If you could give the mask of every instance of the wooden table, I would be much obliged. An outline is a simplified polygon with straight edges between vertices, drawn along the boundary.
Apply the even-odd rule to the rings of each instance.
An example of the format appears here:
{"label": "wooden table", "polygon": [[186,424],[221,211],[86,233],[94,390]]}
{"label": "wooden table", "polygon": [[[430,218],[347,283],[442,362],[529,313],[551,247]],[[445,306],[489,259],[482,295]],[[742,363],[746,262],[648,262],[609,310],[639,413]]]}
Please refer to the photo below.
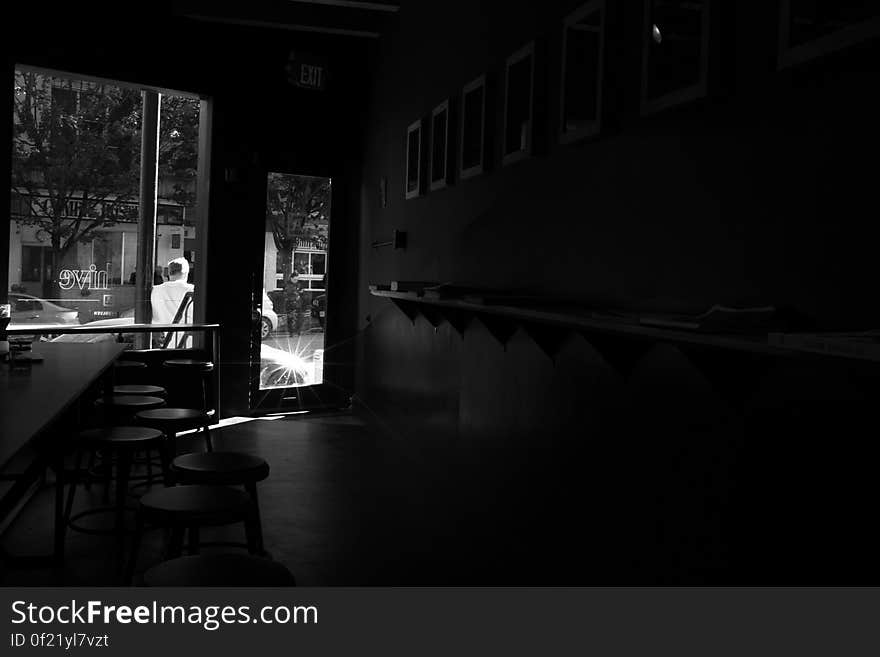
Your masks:
{"label": "wooden table", "polygon": [[[0,363],[0,472],[5,480],[15,481],[11,489],[0,499],[0,520],[4,518],[47,467],[54,464],[57,476],[56,495],[55,556],[58,560],[63,552],[63,523],[61,498],[63,494],[62,478],[64,449],[56,442],[65,437],[64,427],[57,426],[76,404],[83,393],[102,377],[111,373],[111,366],[127,346],[113,342],[104,342],[89,344],[67,343],[42,343],[34,342],[33,353],[44,357],[42,362],[32,364],[25,370],[13,370],[5,363]],[[39,458],[22,473],[10,474],[5,472],[16,453],[40,440]]]}

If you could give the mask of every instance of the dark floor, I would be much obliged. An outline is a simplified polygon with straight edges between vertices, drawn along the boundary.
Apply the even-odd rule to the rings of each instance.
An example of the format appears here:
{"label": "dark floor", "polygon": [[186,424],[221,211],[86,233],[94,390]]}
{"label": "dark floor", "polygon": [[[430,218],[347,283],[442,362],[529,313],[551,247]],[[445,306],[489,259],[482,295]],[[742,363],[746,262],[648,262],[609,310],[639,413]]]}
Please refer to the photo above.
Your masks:
{"label": "dark floor", "polygon": [[[405,583],[413,569],[424,572],[423,564],[433,559],[431,534],[436,530],[405,492],[413,488],[401,479],[409,469],[400,467],[400,452],[351,414],[313,416],[291,416],[285,419],[257,420],[216,430],[215,449],[240,451],[262,455],[271,465],[270,477],[259,486],[265,545],[271,556],[291,569],[300,585],[356,585]],[[117,582],[113,559],[116,539],[91,536],[71,531],[67,535],[64,583],[71,585],[111,585]],[[53,490],[49,487],[35,496],[3,536],[3,546],[12,554],[46,553],[52,544]],[[49,569],[7,566],[0,579],[3,585],[57,585],[59,577]],[[143,546],[138,572],[159,559],[162,535],[154,530]],[[91,495],[78,488],[76,510],[101,502],[101,486],[94,486]],[[236,526],[215,529],[217,539],[242,540],[243,530]]]}
{"label": "dark floor", "polygon": [[[786,471],[803,472],[799,480],[788,473],[771,495],[752,494],[753,502],[733,507],[697,486],[677,495],[669,485],[662,496],[658,477],[636,486],[639,476],[620,477],[621,454],[579,456],[577,450],[473,448],[448,437],[432,442],[428,423],[419,435],[404,435],[380,422],[373,414],[335,413],[252,420],[214,431],[216,449],[250,452],[264,457],[272,468],[268,479],[259,485],[265,545],[272,558],[290,568],[301,586],[460,585],[828,584],[852,584],[877,580],[876,543],[862,514],[870,479],[860,476],[836,477],[834,487],[814,485],[815,470],[796,467],[788,455]],[[46,567],[24,567],[11,560],[1,566],[0,585],[113,585],[120,582],[114,559],[115,540],[68,531],[65,565],[62,575]],[[6,551],[13,554],[45,554],[51,549],[54,493],[51,485],[32,498],[0,540]],[[163,535],[153,530],[141,550],[137,574],[160,559]],[[203,532],[203,540],[243,540],[243,528],[231,526]],[[94,486],[91,496],[78,492],[76,510],[101,502],[101,486]],[[758,469],[738,478],[746,482],[778,478],[773,460],[766,475]],[[830,505],[831,493],[862,506]],[[842,473],[854,474],[853,462]],[[200,438],[191,447],[203,449]],[[783,483],[800,482],[794,489]]]}

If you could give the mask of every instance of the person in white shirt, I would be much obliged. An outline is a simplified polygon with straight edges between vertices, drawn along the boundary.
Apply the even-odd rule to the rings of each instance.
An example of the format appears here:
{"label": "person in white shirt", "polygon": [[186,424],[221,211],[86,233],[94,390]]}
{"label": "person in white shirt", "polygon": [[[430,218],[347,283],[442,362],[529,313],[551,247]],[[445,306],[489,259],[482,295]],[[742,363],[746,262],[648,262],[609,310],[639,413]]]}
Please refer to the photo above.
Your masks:
{"label": "person in white shirt", "polygon": [[[193,292],[194,285],[186,282],[189,271],[189,262],[184,258],[177,258],[168,262],[169,281],[153,287],[151,294],[152,324],[170,324],[175,322],[187,292]],[[176,323],[187,324],[192,324],[192,303],[187,303]],[[169,343],[169,347],[174,347],[178,341],[176,337]]]}

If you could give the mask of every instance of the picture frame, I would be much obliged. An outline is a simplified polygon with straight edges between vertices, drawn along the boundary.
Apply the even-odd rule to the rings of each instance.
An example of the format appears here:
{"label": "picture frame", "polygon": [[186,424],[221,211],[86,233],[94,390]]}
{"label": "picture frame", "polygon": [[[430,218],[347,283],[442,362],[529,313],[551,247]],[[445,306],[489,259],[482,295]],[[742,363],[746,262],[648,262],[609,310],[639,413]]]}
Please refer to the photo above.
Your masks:
{"label": "picture frame", "polygon": [[461,122],[459,157],[459,179],[467,179],[484,173],[488,168],[487,154],[488,150],[487,110],[488,106],[488,91],[487,76],[483,74],[463,86],[461,101]]}
{"label": "picture frame", "polygon": [[846,0],[811,0],[809,5],[803,4],[802,0],[780,0],[780,13],[777,70],[798,65],[880,35],[880,3],[859,3]]}
{"label": "picture frame", "polygon": [[533,153],[535,132],[535,42],[531,41],[507,58],[505,68],[504,114],[502,140],[502,165],[508,165],[530,157]]}
{"label": "picture frame", "polygon": [[591,0],[563,18],[560,84],[560,108],[558,138],[560,143],[569,143],[599,134],[602,124],[604,55],[606,10],[606,0]]}
{"label": "picture frame", "polygon": [[452,160],[450,153],[451,116],[449,99],[446,99],[432,110],[430,121],[430,147],[429,190],[436,191],[444,188],[451,184],[450,168],[449,164]]}
{"label": "picture frame", "polygon": [[409,200],[423,195],[422,177],[423,173],[422,163],[423,149],[423,120],[419,119],[408,126],[406,136],[406,157],[404,185],[405,193],[405,199]]}
{"label": "picture frame", "polygon": [[709,57],[713,0],[644,0],[644,14],[642,68],[641,113],[646,115],[705,97],[708,91]]}

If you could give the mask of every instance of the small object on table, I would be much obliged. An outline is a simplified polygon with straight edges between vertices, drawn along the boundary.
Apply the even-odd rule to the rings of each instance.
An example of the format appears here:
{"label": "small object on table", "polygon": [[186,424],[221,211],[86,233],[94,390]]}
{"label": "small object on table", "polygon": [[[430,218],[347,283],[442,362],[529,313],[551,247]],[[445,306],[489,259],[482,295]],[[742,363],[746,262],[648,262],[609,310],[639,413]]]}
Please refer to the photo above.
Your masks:
{"label": "small object on table", "polygon": [[32,362],[42,362],[42,357],[31,354],[33,335],[17,335],[9,337],[9,349],[8,358],[9,364],[11,369],[27,368]]}

